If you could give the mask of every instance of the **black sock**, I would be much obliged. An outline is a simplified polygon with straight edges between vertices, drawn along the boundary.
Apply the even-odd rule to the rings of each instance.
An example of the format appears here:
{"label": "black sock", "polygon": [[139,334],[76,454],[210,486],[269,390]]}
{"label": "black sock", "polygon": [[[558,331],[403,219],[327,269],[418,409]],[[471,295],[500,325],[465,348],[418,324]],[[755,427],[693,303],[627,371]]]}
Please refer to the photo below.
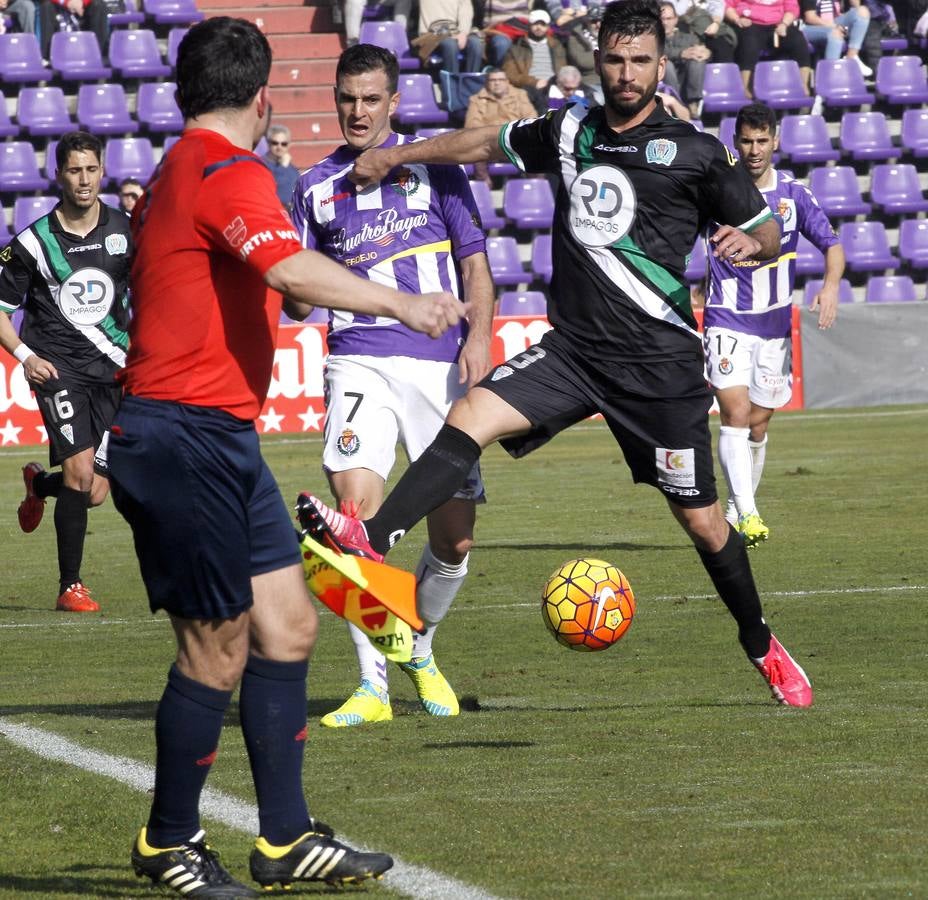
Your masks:
{"label": "black sock", "polygon": [[87,513],[90,500],[90,492],[82,492],[72,488],[62,487],[59,492],[54,511],[54,519],[57,536],[58,556],[61,592],[80,580],[80,570],[87,524]]}
{"label": "black sock", "polygon": [[770,631],[763,619],[761,604],[750,567],[747,551],[743,538],[729,525],[729,538],[723,548],[715,554],[696,548],[701,560],[719,595],[738,624],[740,642],[749,656],[753,658],[760,658],[766,655],[770,641]]}
{"label": "black sock", "polygon": [[54,497],[58,496],[63,486],[63,472],[42,472],[38,473],[34,476],[32,484],[35,495],[41,499],[45,499],[50,496]]}
{"label": "black sock", "polygon": [[481,447],[466,433],[452,426],[444,424],[433,442],[414,463],[410,465],[393,490],[387,497],[375,516],[364,522],[371,545],[378,553],[386,553],[401,537],[430,512],[448,500],[462,486],[481,453]]}

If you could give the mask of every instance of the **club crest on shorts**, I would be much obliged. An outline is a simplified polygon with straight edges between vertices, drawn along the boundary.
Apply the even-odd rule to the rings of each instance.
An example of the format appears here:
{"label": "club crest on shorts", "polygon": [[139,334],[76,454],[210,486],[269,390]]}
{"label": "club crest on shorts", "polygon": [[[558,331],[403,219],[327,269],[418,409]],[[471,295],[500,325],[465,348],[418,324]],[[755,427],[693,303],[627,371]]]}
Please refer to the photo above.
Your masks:
{"label": "club crest on shorts", "polygon": [[677,145],[675,141],[664,139],[656,139],[648,142],[645,149],[647,162],[666,166],[670,166],[674,159],[677,153]]}
{"label": "club crest on shorts", "polygon": [[732,373],[733,369],[732,361],[727,357],[723,357],[718,364],[718,370],[720,374],[727,375]]}
{"label": "club crest on shorts", "polygon": [[513,369],[506,365],[501,365],[496,369],[491,377],[491,381],[495,382],[513,374]]}
{"label": "club crest on shorts", "polygon": [[70,444],[74,445],[74,438],[73,427],[69,424],[64,424],[60,429],[61,434]]}
{"label": "club crest on shorts", "polygon": [[360,448],[360,441],[356,433],[351,428],[345,428],[336,441],[336,448],[339,453],[346,457],[354,456]]}

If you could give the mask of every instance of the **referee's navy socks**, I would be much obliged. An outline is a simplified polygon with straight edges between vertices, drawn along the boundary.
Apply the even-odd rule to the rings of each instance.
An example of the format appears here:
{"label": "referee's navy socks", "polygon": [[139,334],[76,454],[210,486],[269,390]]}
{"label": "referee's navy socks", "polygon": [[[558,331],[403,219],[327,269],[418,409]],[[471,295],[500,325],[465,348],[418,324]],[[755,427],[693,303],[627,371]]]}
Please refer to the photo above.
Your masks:
{"label": "referee's navy socks", "polygon": [[697,548],[700,558],[718,593],[738,624],[740,642],[749,656],[753,658],[761,658],[769,651],[770,631],[763,619],[761,605],[751,570],[743,538],[729,524],[729,537],[722,549],[715,554]]}
{"label": "referee's navy socks", "polygon": [[302,773],[307,721],[306,688],[308,665],[307,661],[287,662],[271,660],[251,655],[248,659],[241,682],[239,702],[241,725],[251,767],[258,805],[260,836],[276,847],[290,844],[309,830],[309,817],[302,785]]}
{"label": "referee's navy socks", "polygon": [[169,673],[166,687],[158,707],[155,723],[157,754],[156,779],[153,804],[148,824],[148,844],[160,848],[176,846],[189,840],[199,829],[199,800],[202,789],[217,752],[225,711],[231,700],[232,692],[215,689],[185,676],[174,664]]}
{"label": "referee's navy socks", "polygon": [[56,530],[61,592],[80,580],[80,573],[86,530],[90,492],[84,492],[61,486],[55,505],[54,520]]}
{"label": "referee's navy socks", "polygon": [[464,485],[469,474],[482,453],[481,448],[467,433],[445,423],[429,447],[408,468],[375,515],[364,522],[371,545],[378,553],[385,553],[408,531],[429,513],[452,497],[455,492]]}

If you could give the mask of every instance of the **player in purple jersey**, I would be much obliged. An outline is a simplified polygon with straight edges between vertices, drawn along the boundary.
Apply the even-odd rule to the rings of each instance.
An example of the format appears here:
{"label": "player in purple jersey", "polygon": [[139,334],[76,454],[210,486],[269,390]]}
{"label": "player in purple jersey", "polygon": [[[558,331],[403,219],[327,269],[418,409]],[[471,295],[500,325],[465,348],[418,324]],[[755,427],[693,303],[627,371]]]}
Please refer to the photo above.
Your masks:
{"label": "player in purple jersey", "polygon": [[767,201],[783,222],[780,257],[772,261],[709,259],[708,288],[704,316],[704,342],[708,375],[719,403],[721,423],[718,456],[730,491],[726,515],[750,548],[767,539],[770,531],[756,509],[755,495],[764,467],[768,424],[775,410],[789,402],[791,395],[791,315],[798,239],[801,234],[826,255],[823,286],[813,299],[811,309],[818,310],[818,328],[827,329],[835,322],[839,284],[845,265],[844,252],[831,225],[809,189],[772,167],[772,157],[778,146],[776,116],[772,109],[759,102],[741,108],[736,119],[735,143],[743,165]]}
{"label": "player in purple jersey", "polygon": [[[396,169],[378,183],[359,193],[347,177],[358,155],[370,147],[393,147],[411,139],[391,132],[390,119],[397,106],[398,65],[392,52],[364,43],[345,50],[337,64],[335,97],[339,120],[346,144],[305,172],[295,188],[292,215],[303,245],[332,257],[362,277],[412,293],[447,290],[471,302],[470,320],[435,340],[416,333],[394,319],[331,311],[325,377],[326,415],[323,463],[333,494],[342,506],[372,516],[383,501],[385,481],[394,464],[396,443],[402,443],[410,460],[415,460],[435,438],[452,403],[490,370],[489,341],[494,296],[480,221],[465,174],[459,166],[413,165]],[[454,692],[435,664],[431,646],[435,629],[447,612],[466,575],[475,519],[475,503],[484,500],[479,468],[475,465],[462,489],[428,516],[428,540],[417,569],[417,608],[428,628],[414,638],[411,662],[399,664],[414,682],[422,706],[434,716],[457,716],[460,707]],[[386,659],[356,626],[348,624],[361,667],[359,687],[342,706],[321,718],[324,726],[343,727],[392,720]],[[299,319],[310,309],[289,307]]]}

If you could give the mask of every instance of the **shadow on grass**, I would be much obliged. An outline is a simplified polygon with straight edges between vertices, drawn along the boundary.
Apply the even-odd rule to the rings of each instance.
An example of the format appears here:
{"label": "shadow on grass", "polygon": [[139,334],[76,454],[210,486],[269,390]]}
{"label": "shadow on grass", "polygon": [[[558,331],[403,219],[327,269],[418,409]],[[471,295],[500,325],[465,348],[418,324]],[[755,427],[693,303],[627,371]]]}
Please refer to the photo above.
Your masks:
{"label": "shadow on grass", "polygon": [[683,542],[675,544],[656,544],[632,543],[615,541],[607,542],[564,543],[557,541],[529,543],[513,543],[497,540],[484,540],[479,538],[475,541],[474,549],[488,549],[522,551],[542,551],[555,549],[562,550],[566,553],[574,551],[581,555],[588,556],[595,552],[603,550],[626,552],[643,552],[680,550],[691,552],[691,544]]}
{"label": "shadow on grass", "polygon": [[[0,874],[0,892],[9,892],[10,896],[53,897],[59,895],[81,895],[91,897],[112,897],[137,898],[142,893],[147,893],[147,888],[141,888],[126,867],[120,866],[111,867],[119,875],[107,876],[103,875],[93,876],[81,874],[88,869],[99,871],[105,867],[77,865],[67,868],[62,874],[54,876],[49,875],[32,877]],[[72,871],[75,875],[67,875]]]}

